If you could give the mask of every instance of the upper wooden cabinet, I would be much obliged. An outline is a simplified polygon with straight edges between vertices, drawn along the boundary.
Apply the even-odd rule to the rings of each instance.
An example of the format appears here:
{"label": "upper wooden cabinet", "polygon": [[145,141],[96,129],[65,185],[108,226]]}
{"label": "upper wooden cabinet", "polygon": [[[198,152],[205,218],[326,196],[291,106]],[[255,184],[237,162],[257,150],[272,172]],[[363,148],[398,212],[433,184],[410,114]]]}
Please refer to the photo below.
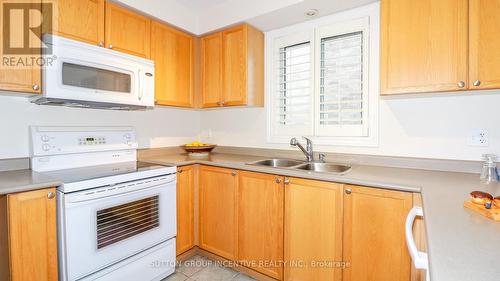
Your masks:
{"label": "upper wooden cabinet", "polygon": [[344,199],[344,222],[343,249],[344,255],[343,260],[351,264],[343,272],[343,281],[409,281],[411,260],[407,248],[405,238],[405,219],[412,206],[412,193],[346,185]]}
{"label": "upper wooden cabinet", "polygon": [[202,55],[202,107],[229,106],[243,105],[252,106],[263,106],[264,78],[264,38],[263,33],[248,25],[244,24],[202,38],[202,44],[201,49]]}
{"label": "upper wooden cabinet", "polygon": [[49,281],[58,281],[58,263],[57,246],[56,223],[56,209],[55,188],[39,190],[0,196],[0,280],[11,281],[26,281],[30,280]]}
{"label": "upper wooden cabinet", "polygon": [[237,217],[238,182],[237,171],[229,169],[201,166],[200,168],[199,183],[199,246],[203,249],[230,260],[236,260],[237,256]]}
{"label": "upper wooden cabinet", "polygon": [[151,19],[148,18],[118,5],[106,2],[105,19],[105,47],[119,51],[146,58],[150,58],[150,51]]}
{"label": "upper wooden cabinet", "polygon": [[[338,184],[295,178],[289,178],[285,187],[285,261],[289,262],[285,267],[285,280],[323,280],[340,281],[342,276],[342,268],[333,266],[314,266],[311,262],[326,261],[342,261],[342,185]],[[303,263],[294,265],[293,261]]]}
{"label": "upper wooden cabinet", "polygon": [[284,179],[280,176],[258,173],[239,171],[238,200],[238,259],[243,265],[251,268],[254,270],[279,280],[283,278],[283,268],[281,262],[283,259],[283,219],[284,197]]}
{"label": "upper wooden cabinet", "polygon": [[[33,94],[41,94],[41,67],[35,64],[28,66],[1,66],[0,71],[0,90],[5,91],[21,92]],[[15,22],[13,20],[10,26],[12,34],[22,35],[24,26],[22,22]],[[29,13],[30,22],[42,22],[40,14],[36,13]],[[4,32],[5,28],[3,19],[0,23],[1,30],[0,35],[0,42],[4,42],[6,33]],[[32,0],[31,2],[34,8],[40,9],[41,4],[41,0]],[[36,54],[18,55],[13,56],[16,60],[23,57],[28,57],[41,55],[41,53]],[[41,28],[34,28],[30,30],[38,36],[41,36]],[[23,37],[17,36],[11,37],[17,43],[23,43]],[[3,44],[0,44],[0,57],[3,62],[4,56]],[[39,46],[39,40],[35,39],[31,44],[37,44],[31,47]],[[14,19],[22,19],[22,17],[17,17]],[[0,0],[0,4],[4,3]]]}
{"label": "upper wooden cabinet", "polygon": [[215,107],[221,105],[222,81],[222,31],[202,38],[201,39],[201,63],[202,95],[202,107]]}
{"label": "upper wooden cabinet", "polygon": [[193,37],[186,33],[177,30],[163,24],[153,21],[151,31],[151,59],[155,61],[155,94],[156,104],[161,105],[188,107],[192,107],[194,102],[193,91]]}
{"label": "upper wooden cabinet", "polygon": [[195,181],[194,183],[195,170],[193,166],[187,166],[177,168],[177,194],[176,192],[177,203],[176,207],[177,211],[177,224],[176,247],[176,254],[179,255],[191,249],[194,245],[194,203]]}
{"label": "upper wooden cabinet", "polygon": [[382,0],[381,5],[381,93],[384,95],[423,92],[453,91],[466,89],[468,81],[467,77],[468,22],[468,0]]}
{"label": "upper wooden cabinet", "polygon": [[470,0],[469,3],[469,60],[469,89],[489,89],[500,88],[500,38],[497,36],[500,29],[500,0]]}
{"label": "upper wooden cabinet", "polygon": [[69,38],[100,46],[104,46],[104,28],[105,0],[58,0],[54,1],[50,0],[42,0],[45,2],[54,3],[54,19],[52,25],[52,33]]}

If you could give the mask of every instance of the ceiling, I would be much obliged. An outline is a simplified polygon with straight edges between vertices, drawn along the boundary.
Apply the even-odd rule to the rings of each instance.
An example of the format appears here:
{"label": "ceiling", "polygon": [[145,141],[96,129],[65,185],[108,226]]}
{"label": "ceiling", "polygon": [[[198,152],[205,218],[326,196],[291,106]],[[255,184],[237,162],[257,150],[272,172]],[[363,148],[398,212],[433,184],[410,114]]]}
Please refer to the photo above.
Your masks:
{"label": "ceiling", "polygon": [[318,16],[322,16],[357,7],[377,1],[377,0],[131,0],[130,0],[114,0],[176,26],[194,34],[199,35],[231,25],[243,22],[247,22],[264,31],[267,31],[307,20],[311,18],[305,16],[305,12],[311,9],[315,9],[319,10]]}

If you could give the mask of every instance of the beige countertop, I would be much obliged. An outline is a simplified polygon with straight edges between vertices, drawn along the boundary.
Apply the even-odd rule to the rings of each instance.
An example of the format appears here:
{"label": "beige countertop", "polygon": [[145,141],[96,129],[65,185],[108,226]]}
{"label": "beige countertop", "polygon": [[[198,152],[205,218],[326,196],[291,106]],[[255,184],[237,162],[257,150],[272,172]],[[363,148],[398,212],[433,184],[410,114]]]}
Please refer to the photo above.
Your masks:
{"label": "beige countertop", "polygon": [[159,164],[180,165],[200,164],[305,178],[335,182],[353,184],[422,193],[432,281],[500,281],[500,222],[495,222],[463,208],[463,202],[472,190],[486,190],[480,186],[478,174],[383,167],[379,166],[354,165],[352,170],[344,175],[335,175],[278,168],[274,168],[246,165],[245,163],[267,158],[244,155],[214,153],[208,158],[192,158],[184,154],[170,154],[142,157],[141,160]]}
{"label": "beige countertop", "polygon": [[60,180],[47,176],[41,173],[38,173],[28,169],[19,170],[7,171],[0,172],[0,195],[6,194],[26,191],[39,189],[58,186],[63,183]]}

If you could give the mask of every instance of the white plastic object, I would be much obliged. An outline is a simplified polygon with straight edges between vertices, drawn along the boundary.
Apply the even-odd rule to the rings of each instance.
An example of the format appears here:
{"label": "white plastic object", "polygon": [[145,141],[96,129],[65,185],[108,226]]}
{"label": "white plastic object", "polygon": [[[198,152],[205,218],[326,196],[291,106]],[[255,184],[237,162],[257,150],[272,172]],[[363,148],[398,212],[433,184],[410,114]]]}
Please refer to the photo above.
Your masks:
{"label": "white plastic object", "polygon": [[428,257],[427,253],[419,251],[416,246],[413,235],[413,224],[417,216],[423,217],[423,211],[421,207],[413,207],[410,211],[406,219],[405,229],[406,239],[407,246],[411,257],[414,264],[415,268],[420,269],[425,269],[427,272],[427,276],[425,280],[430,281],[429,274],[429,268]]}

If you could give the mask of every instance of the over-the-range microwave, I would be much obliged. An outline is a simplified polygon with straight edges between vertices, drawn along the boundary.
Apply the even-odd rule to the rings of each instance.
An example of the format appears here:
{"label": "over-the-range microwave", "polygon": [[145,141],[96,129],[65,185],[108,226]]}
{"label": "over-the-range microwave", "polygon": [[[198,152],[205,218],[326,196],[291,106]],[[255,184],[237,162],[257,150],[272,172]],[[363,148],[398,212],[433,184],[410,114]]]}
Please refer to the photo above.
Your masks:
{"label": "over-the-range microwave", "polygon": [[61,105],[79,107],[130,110],[145,109],[154,107],[154,65],[153,61],[97,46],[68,39],[55,35],[45,34],[43,40],[50,51],[44,51],[43,55],[42,78],[42,96],[34,97],[32,101],[38,104]]}

